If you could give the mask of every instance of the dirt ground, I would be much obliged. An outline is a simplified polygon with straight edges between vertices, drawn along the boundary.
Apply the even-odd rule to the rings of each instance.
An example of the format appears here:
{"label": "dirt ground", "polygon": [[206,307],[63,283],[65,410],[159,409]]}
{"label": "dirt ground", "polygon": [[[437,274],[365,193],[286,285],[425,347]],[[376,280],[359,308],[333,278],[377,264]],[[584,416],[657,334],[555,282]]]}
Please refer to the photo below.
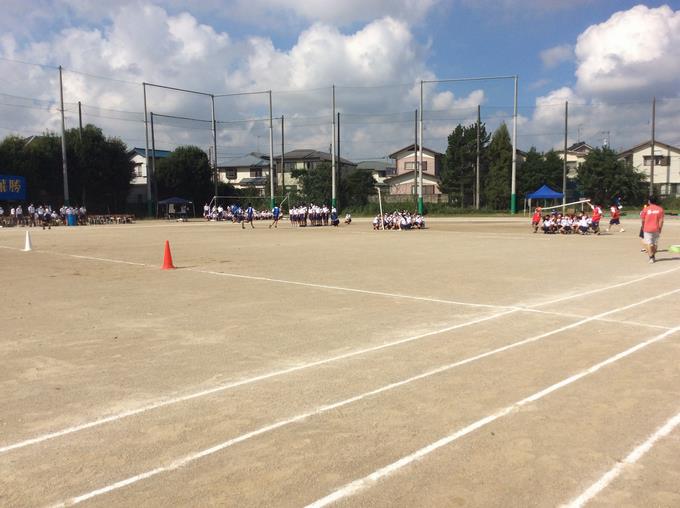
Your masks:
{"label": "dirt ground", "polygon": [[[23,252],[26,228],[0,229],[0,295],[5,310],[0,339],[0,506],[48,506],[84,503],[99,506],[317,506],[558,506],[568,504],[594,485],[600,485],[587,500],[592,506],[680,506],[680,425],[675,425],[656,441],[649,438],[680,411],[680,257],[666,247],[680,243],[680,219],[668,218],[657,263],[651,265],[640,251],[637,220],[623,221],[627,231],[588,237],[532,234],[525,218],[430,220],[425,231],[374,231],[366,218],[338,228],[292,228],[286,223],[272,231],[259,222],[254,230],[227,223],[139,222],[135,224],[30,230],[34,250]],[[165,239],[170,241],[176,270],[160,271]],[[645,452],[627,458],[641,444]]]}

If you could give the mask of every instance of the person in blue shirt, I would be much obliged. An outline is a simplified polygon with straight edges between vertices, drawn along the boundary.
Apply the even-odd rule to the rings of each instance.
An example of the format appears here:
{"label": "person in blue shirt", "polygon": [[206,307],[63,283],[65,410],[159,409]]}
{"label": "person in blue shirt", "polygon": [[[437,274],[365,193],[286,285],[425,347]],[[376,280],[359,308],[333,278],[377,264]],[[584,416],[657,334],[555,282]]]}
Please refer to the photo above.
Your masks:
{"label": "person in blue shirt", "polygon": [[280,207],[276,204],[272,210],[273,222],[269,226],[270,230],[273,225],[276,229],[277,227],[281,212]]}
{"label": "person in blue shirt", "polygon": [[249,222],[252,228],[254,229],[254,211],[250,202],[248,205],[245,212],[245,220],[241,223],[242,225],[242,229],[245,229],[245,222]]}

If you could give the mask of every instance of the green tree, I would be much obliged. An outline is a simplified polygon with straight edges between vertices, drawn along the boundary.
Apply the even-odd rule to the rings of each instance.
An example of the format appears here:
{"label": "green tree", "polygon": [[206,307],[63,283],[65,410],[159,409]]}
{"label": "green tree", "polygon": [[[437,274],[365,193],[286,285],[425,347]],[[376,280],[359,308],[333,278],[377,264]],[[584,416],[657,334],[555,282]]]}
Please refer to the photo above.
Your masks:
{"label": "green tree", "polygon": [[196,146],[182,146],[177,148],[167,157],[156,162],[156,178],[158,189],[159,199],[175,196],[189,199],[196,203],[210,202],[214,191],[212,170],[206,153],[200,148]]}
{"label": "green tree", "polygon": [[375,186],[376,182],[371,173],[367,171],[360,170],[356,170],[348,173],[342,177],[339,190],[340,205],[343,207],[352,207],[363,206],[368,203],[368,197],[376,193]]}
{"label": "green tree", "polygon": [[600,204],[605,204],[613,203],[615,198],[620,196],[624,201],[633,204],[640,204],[646,196],[647,187],[646,183],[646,176],[636,171],[633,167],[618,159],[617,152],[605,147],[592,150],[587,156],[584,162],[578,169],[578,186],[581,194]]}
{"label": "green tree", "polygon": [[507,127],[503,122],[495,131],[491,140],[488,151],[489,168],[484,187],[484,194],[487,207],[498,209],[505,209],[509,208],[511,181],[512,149],[512,145]]}
{"label": "green tree", "polygon": [[319,204],[320,203],[329,202],[332,194],[332,182],[331,165],[326,162],[318,164],[315,168],[308,170],[293,170],[291,175],[299,181],[301,189],[301,197],[307,201]]}
{"label": "green tree", "polygon": [[35,136],[27,139],[16,136],[9,136],[0,143],[0,165],[4,172],[25,177],[27,184],[27,201],[37,202],[56,205],[63,202],[63,190],[61,144],[60,138],[52,133],[46,133],[39,136]]}
{"label": "green tree", "polygon": [[[459,124],[448,137],[448,144],[442,166],[440,188],[444,194],[448,194],[450,202],[454,202],[461,206],[471,205],[474,201],[474,192],[477,151],[477,132],[476,123],[465,127]],[[480,166],[484,168],[486,160],[486,151],[490,136],[487,134],[485,124],[480,124]],[[481,173],[479,181],[483,180]]]}
{"label": "green tree", "polygon": [[[91,211],[120,210],[124,208],[133,173],[133,166],[129,159],[125,144],[117,138],[105,138],[100,128],[88,124],[83,130],[82,137],[78,129],[70,129],[66,134],[69,193],[71,204],[85,204]],[[6,137],[0,144],[0,163],[6,172],[23,176],[27,179],[27,201],[60,206],[64,201],[61,138],[52,133],[45,134],[27,139],[14,136]]]}
{"label": "green tree", "polygon": [[102,211],[119,210],[124,208],[133,176],[134,167],[128,156],[126,145],[118,138],[106,138],[101,129],[88,123],[81,132],[77,129],[69,129],[66,134],[69,166],[69,191],[72,204],[86,204],[88,209]]}
{"label": "green tree", "polygon": [[561,191],[562,186],[563,164],[562,160],[558,154],[552,150],[544,154],[539,153],[533,146],[527,153],[525,160],[518,169],[516,186],[518,196],[523,196],[536,190],[543,185],[547,185],[556,191]]}

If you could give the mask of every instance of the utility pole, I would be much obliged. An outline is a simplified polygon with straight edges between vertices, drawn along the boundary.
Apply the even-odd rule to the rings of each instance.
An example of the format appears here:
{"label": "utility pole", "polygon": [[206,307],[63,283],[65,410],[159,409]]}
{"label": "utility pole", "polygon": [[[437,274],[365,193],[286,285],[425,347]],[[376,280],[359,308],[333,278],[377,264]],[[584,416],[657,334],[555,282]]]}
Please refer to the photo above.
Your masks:
{"label": "utility pole", "polygon": [[269,141],[270,163],[270,209],[274,208],[275,200],[274,193],[275,185],[275,181],[276,176],[274,170],[273,140],[273,122],[272,91],[270,90],[268,91],[269,97]]}
{"label": "utility pole", "polygon": [[423,199],[423,82],[421,79],[420,86],[420,106],[419,110],[420,114],[419,137],[419,144],[418,148],[419,152],[419,160],[417,164],[418,174],[418,212],[421,216],[424,212]]}
{"label": "utility pole", "polygon": [[331,204],[333,208],[337,208],[336,184],[337,186],[336,177],[336,166],[335,147],[334,149],[335,142],[336,130],[335,115],[336,111],[335,98],[335,84],[332,87],[332,128],[331,145],[332,171],[332,197]]}
{"label": "utility pole", "polygon": [[152,179],[149,154],[149,128],[148,124],[147,101],[146,87],[147,83],[143,82],[144,117],[145,131],[145,163],[147,183],[147,215],[151,217],[153,212],[152,205]]}
{"label": "utility pole", "polygon": [[341,161],[340,163],[341,159],[340,153],[341,155],[340,144],[341,135],[340,130],[340,112],[337,112],[337,129],[336,150],[336,158],[337,162],[340,167],[342,166]]}
{"label": "utility pole", "polygon": [[656,99],[654,96],[653,101],[652,108],[651,147],[651,158],[650,177],[650,181],[649,194],[651,197],[654,193],[654,183],[655,161],[655,127],[656,105]]}
{"label": "utility pole", "polygon": [[417,195],[417,179],[418,171],[417,173],[418,157],[418,108],[413,112],[415,113],[414,124],[414,153],[413,166],[414,170],[413,191],[413,196],[416,197]]}
{"label": "utility pole", "polygon": [[218,165],[217,155],[216,132],[216,125],[215,102],[215,95],[210,95],[211,100],[212,120],[213,147],[212,154],[214,186],[214,195],[217,196],[218,194],[218,184],[219,180]]}
{"label": "utility pole", "polygon": [[[282,115],[281,120],[281,176],[282,174],[281,182],[283,194],[285,194],[285,177],[284,154],[284,130],[285,132],[284,123],[284,115]],[[290,207],[290,202],[289,205]]]}
{"label": "utility pole", "polygon": [[514,76],[514,109],[513,118],[512,147],[512,167],[511,174],[512,172],[511,187],[511,214],[515,215],[516,211],[516,169],[517,147],[517,125],[518,103],[518,76]]}
{"label": "utility pole", "polygon": [[82,122],[82,112],[81,101],[78,101],[78,105],[79,125],[79,137],[82,142],[83,125]]}
{"label": "utility pole", "polygon": [[67,158],[65,134],[65,125],[64,108],[63,91],[62,66],[59,66],[59,76],[61,115],[61,137],[62,159],[63,185],[64,199],[64,203],[67,207],[69,204],[68,173]]}
{"label": "utility pole", "polygon": [[476,138],[476,174],[475,197],[475,207],[478,211],[480,208],[480,140],[481,118],[481,105],[478,105],[477,110]]}
{"label": "utility pole", "polygon": [[565,101],[565,113],[564,136],[564,146],[563,169],[563,174],[562,191],[563,195],[562,202],[562,213],[564,214],[566,210],[566,199],[567,167],[567,154],[568,132],[568,101]]}
{"label": "utility pole", "polygon": [[[151,159],[152,165],[151,164],[152,172],[155,176],[155,168],[156,170],[155,163],[156,159],[155,154],[156,151],[155,146],[154,122],[154,114],[152,111],[150,114],[150,125],[151,131],[152,151]],[[154,186],[153,193],[157,202],[157,189],[155,185]]]}

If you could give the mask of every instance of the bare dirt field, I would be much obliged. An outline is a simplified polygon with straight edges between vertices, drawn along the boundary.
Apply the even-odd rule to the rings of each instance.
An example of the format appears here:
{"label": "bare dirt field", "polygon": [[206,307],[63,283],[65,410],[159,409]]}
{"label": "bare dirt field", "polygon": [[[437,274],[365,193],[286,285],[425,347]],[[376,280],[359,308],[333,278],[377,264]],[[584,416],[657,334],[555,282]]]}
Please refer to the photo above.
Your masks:
{"label": "bare dirt field", "polygon": [[[587,237],[531,234],[525,217],[500,219],[432,219],[424,231],[372,231],[368,219],[338,228],[291,228],[286,222],[274,231],[257,222],[254,230],[227,223],[162,222],[30,230],[34,250],[23,253],[26,228],[0,229],[0,294],[4,309],[0,340],[0,506],[55,506],[85,503],[95,506],[499,506],[680,506],[680,255],[667,252],[667,246],[680,243],[680,220],[669,218],[661,238],[659,261],[651,265],[640,251],[637,220],[624,221],[626,232]],[[170,241],[176,270],[160,271],[165,239]]]}

